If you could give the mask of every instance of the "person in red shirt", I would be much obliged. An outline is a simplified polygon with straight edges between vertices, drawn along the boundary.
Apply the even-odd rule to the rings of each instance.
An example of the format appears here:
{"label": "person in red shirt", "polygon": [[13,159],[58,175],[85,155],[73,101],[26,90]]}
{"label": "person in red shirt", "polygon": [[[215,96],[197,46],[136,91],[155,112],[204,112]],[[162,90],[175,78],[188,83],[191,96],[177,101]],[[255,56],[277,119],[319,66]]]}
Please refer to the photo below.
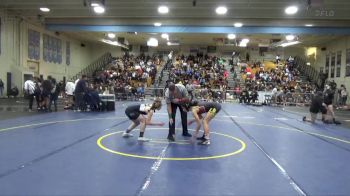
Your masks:
{"label": "person in red shirt", "polygon": [[226,69],[224,72],[224,79],[226,80],[227,79],[229,75],[228,76],[228,71]]}

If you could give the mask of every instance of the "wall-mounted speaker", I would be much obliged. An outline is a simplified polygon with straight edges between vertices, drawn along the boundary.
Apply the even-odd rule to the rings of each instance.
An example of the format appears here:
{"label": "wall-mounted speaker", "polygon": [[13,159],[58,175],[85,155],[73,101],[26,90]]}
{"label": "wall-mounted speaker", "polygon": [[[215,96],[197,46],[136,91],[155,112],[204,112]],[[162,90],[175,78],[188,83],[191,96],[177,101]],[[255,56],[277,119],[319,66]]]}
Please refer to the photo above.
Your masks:
{"label": "wall-mounted speaker", "polygon": [[81,43],[81,47],[85,47],[85,44],[83,43]]}
{"label": "wall-mounted speaker", "polygon": [[321,50],[322,51],[326,51],[327,50],[326,47],[322,47]]}

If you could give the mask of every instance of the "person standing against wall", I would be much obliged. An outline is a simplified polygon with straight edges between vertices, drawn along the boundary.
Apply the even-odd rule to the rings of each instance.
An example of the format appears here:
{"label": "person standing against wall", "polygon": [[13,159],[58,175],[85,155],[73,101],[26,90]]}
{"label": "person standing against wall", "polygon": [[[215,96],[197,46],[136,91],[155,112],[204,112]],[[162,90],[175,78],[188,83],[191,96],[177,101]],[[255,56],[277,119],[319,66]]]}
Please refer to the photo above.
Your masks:
{"label": "person standing against wall", "polygon": [[0,80],[0,98],[3,97],[4,84],[1,78]]}
{"label": "person standing against wall", "polygon": [[87,89],[87,84],[86,79],[87,81],[87,77],[86,75],[82,75],[81,79],[78,81],[75,87],[75,99],[76,103],[75,106],[78,112],[82,111],[80,110],[85,110],[85,103],[84,98],[86,91],[87,93],[88,87]]}
{"label": "person standing against wall", "polygon": [[32,77],[31,77],[24,83],[24,87],[25,93],[29,100],[29,112],[33,111],[32,110],[32,107],[34,98],[35,88],[35,84],[32,79]]}
{"label": "person standing against wall", "polygon": [[65,109],[73,109],[74,103],[74,97],[75,85],[72,81],[68,81],[65,86],[65,90],[67,99]]}
{"label": "person standing against wall", "polygon": [[53,78],[51,79],[52,87],[53,87],[50,93],[50,99],[48,107],[49,112],[52,112],[51,107],[52,103],[54,103],[55,112],[57,112],[57,102],[60,91],[60,88],[55,78]]}
{"label": "person standing against wall", "polygon": [[345,86],[343,84],[341,85],[340,94],[341,106],[342,106],[346,105],[348,94],[348,93]]}

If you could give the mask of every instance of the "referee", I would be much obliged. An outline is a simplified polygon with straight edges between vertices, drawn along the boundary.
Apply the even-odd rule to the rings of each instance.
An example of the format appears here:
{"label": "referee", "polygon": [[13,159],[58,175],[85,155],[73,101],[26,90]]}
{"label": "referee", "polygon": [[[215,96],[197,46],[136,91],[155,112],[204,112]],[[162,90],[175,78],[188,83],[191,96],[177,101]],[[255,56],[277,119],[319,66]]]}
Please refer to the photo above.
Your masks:
{"label": "referee", "polygon": [[181,106],[185,104],[190,102],[189,95],[187,90],[185,86],[181,84],[176,84],[170,83],[168,87],[165,92],[165,96],[167,107],[168,114],[169,118],[169,131],[167,139],[170,141],[175,141],[175,125],[176,111],[178,107],[180,109],[182,125],[183,132],[182,135],[186,137],[190,137],[192,136],[189,132],[188,134],[187,123],[187,112],[183,110]]}

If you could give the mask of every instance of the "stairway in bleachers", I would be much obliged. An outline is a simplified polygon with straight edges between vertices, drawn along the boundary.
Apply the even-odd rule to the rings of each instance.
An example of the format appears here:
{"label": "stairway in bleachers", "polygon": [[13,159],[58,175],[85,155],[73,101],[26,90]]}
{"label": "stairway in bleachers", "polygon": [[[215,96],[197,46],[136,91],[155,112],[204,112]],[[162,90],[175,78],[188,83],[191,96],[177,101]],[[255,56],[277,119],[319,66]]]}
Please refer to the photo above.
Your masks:
{"label": "stairway in bleachers", "polygon": [[103,70],[107,67],[106,66],[113,62],[113,58],[111,54],[111,53],[108,52],[103,55],[96,60],[94,62],[87,66],[70,79],[73,81],[74,81],[81,77],[81,75],[87,75],[89,79],[89,81],[93,79],[92,78],[95,72],[98,71]]}

